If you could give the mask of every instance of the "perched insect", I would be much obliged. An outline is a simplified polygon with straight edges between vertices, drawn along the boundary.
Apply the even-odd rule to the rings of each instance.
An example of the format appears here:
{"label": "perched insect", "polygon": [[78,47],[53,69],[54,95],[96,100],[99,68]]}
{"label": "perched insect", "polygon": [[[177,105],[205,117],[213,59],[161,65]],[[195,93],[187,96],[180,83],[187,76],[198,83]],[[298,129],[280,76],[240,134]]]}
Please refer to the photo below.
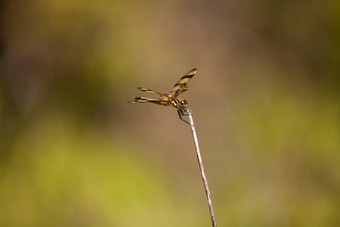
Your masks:
{"label": "perched insect", "polygon": [[181,94],[189,89],[190,88],[186,85],[192,77],[197,73],[197,70],[198,69],[194,68],[182,77],[174,86],[171,92],[169,93],[163,94],[165,93],[156,92],[152,90],[140,87],[138,87],[139,90],[150,93],[155,94],[161,96],[155,99],[144,97],[137,97],[136,96],[134,100],[127,102],[130,103],[152,103],[167,106],[171,106],[176,108],[180,119],[185,122],[189,124],[191,124],[184,119],[183,120],[183,116],[187,116],[187,110],[188,102],[184,99],[178,99],[177,97]]}

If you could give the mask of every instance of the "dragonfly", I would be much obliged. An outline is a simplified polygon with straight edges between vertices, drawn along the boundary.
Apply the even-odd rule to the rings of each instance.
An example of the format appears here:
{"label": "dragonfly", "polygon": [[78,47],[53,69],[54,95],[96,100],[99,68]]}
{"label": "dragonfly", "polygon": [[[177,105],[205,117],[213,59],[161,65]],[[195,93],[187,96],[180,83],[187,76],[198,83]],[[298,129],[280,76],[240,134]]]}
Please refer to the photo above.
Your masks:
{"label": "dragonfly", "polygon": [[187,84],[193,76],[197,73],[197,69],[195,67],[183,76],[177,82],[172,89],[170,93],[162,93],[154,91],[153,90],[141,87],[136,88],[142,91],[160,96],[158,98],[136,97],[132,101],[128,101],[128,103],[152,103],[165,106],[171,106],[177,109],[178,114],[180,119],[181,120],[189,124],[191,124],[189,122],[184,119],[183,120],[183,116],[188,116],[188,104],[187,100],[177,98],[178,96],[189,89],[188,85]]}

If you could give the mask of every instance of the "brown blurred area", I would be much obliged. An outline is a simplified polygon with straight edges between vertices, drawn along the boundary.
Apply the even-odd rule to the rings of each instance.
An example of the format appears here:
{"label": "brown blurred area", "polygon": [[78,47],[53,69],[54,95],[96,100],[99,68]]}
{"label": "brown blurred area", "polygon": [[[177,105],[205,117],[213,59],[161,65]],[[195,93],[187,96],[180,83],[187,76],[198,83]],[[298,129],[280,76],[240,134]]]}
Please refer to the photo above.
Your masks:
{"label": "brown blurred area", "polygon": [[218,226],[340,226],[340,220],[340,63],[340,2],[334,0],[301,2],[256,0],[252,1],[167,1],[82,1],[2,0],[0,4],[0,226],[210,226],[210,218],[191,137],[190,127],[179,120],[175,108],[146,104],[131,105],[125,102],[143,94],[135,88],[140,86],[167,93],[178,79],[192,68],[197,67],[199,73],[189,82],[190,90],[180,96],[188,100],[192,109],[215,210]]}

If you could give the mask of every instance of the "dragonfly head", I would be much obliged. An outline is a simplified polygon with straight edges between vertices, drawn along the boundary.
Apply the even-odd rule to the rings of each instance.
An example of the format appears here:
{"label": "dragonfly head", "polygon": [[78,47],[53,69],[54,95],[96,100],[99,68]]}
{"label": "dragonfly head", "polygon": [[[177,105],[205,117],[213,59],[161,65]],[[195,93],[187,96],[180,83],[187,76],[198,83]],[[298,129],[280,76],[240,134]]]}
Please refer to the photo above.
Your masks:
{"label": "dragonfly head", "polygon": [[187,100],[184,99],[180,101],[180,107],[184,109],[188,106],[188,104]]}

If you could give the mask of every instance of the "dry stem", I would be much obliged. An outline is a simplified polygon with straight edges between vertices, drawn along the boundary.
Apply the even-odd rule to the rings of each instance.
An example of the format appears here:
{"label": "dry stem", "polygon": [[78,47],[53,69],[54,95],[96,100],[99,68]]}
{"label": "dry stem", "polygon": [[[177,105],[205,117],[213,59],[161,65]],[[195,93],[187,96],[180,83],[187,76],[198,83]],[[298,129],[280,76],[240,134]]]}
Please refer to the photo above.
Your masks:
{"label": "dry stem", "polygon": [[195,128],[194,123],[192,116],[191,110],[188,110],[188,116],[190,121],[191,129],[192,132],[195,145],[196,153],[198,161],[199,166],[201,171],[201,174],[204,185],[209,207],[212,224],[213,227],[216,227],[216,224],[214,212],[209,188],[206,176],[205,175],[204,168],[202,160],[198,143],[198,141]]}

